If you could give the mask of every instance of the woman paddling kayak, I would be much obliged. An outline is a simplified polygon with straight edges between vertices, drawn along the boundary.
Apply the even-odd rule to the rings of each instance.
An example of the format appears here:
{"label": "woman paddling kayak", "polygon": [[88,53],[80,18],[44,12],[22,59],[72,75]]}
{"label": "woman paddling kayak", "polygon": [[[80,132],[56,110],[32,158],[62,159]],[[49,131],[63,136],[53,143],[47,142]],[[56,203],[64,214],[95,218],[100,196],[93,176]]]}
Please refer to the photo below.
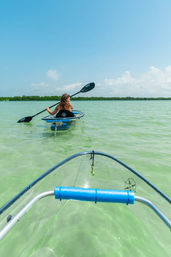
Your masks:
{"label": "woman paddling kayak", "polygon": [[51,112],[48,106],[46,109],[51,115],[55,115],[57,113],[56,117],[62,116],[60,115],[64,112],[67,116],[72,117],[75,115],[71,112],[73,109],[73,107],[71,103],[70,102],[70,95],[69,95],[65,93],[65,94],[62,95],[59,105],[57,105],[55,109]]}

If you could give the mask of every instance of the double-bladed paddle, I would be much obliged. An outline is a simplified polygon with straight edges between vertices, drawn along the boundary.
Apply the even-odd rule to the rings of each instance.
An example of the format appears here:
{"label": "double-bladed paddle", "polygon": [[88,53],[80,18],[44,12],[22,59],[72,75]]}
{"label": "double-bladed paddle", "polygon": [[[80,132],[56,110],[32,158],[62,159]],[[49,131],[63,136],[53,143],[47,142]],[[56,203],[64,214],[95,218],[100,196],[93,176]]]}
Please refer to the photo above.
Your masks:
{"label": "double-bladed paddle", "polygon": [[[95,87],[95,83],[94,82],[90,82],[92,83],[89,83],[83,87],[80,91],[70,96],[71,97],[72,97],[80,93],[84,93],[89,91],[93,89]],[[28,116],[21,119],[17,121],[18,123],[25,122],[29,122],[36,116],[40,114],[45,111],[47,110],[45,109],[41,111],[32,116]],[[50,108],[51,108],[57,105],[58,103],[59,105],[59,102],[49,107]]]}

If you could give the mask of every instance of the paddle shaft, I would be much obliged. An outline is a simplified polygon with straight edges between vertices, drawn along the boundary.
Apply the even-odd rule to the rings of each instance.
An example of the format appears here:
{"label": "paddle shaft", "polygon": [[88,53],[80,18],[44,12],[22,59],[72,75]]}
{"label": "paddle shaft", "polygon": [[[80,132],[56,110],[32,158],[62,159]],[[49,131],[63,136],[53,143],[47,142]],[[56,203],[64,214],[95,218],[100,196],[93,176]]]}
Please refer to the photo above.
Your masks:
{"label": "paddle shaft", "polygon": [[[32,116],[32,118],[44,112],[45,111],[47,110],[45,109]],[[80,93],[80,91],[70,96],[70,98]],[[60,102],[57,103],[49,107],[50,108],[51,108],[59,104]]]}
{"label": "paddle shaft", "polygon": [[[89,91],[93,89],[95,87],[95,83],[93,82],[90,83],[86,85],[78,92],[70,96],[71,97],[72,97],[80,93],[84,93]],[[45,109],[41,111],[32,116],[28,116],[21,119],[17,121],[18,123],[23,122],[30,122],[32,119],[33,118],[38,115],[42,113],[48,109]],[[51,108],[59,104],[59,102],[49,107],[50,108]]]}

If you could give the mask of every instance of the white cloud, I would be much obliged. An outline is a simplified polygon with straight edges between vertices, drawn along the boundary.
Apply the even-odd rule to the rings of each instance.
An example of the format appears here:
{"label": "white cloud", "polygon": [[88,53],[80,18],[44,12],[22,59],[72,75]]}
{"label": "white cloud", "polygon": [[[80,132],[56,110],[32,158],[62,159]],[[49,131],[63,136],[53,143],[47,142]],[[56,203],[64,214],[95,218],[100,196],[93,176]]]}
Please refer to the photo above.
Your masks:
{"label": "white cloud", "polygon": [[64,92],[65,90],[68,94],[69,93],[73,92],[73,90],[77,90],[76,91],[81,89],[81,87],[82,83],[78,83],[80,82],[76,83],[65,85],[60,88],[60,90]]}
{"label": "white cloud", "polygon": [[49,78],[53,80],[57,81],[59,77],[59,75],[56,70],[53,70],[51,69],[46,72],[46,73]]}
{"label": "white cloud", "polygon": [[151,66],[148,71],[144,73],[137,76],[133,76],[129,71],[125,71],[121,76],[114,79],[115,78],[108,78],[104,79],[104,83],[100,83],[99,87],[99,91],[100,95],[109,96],[130,96],[137,97],[135,96],[144,97],[158,97],[160,96],[167,97],[171,96],[171,66],[167,66],[164,70],[161,70],[153,66]]}
{"label": "white cloud", "polygon": [[36,91],[43,90],[48,88],[48,84],[44,82],[39,82],[41,83],[32,83],[31,86],[31,91]]}
{"label": "white cloud", "polygon": [[28,95],[40,95],[38,96],[50,95],[49,92],[49,90],[50,86],[45,82],[41,82],[39,83],[32,83],[30,87],[27,89],[28,93]]}
{"label": "white cloud", "polygon": [[[113,78],[106,78],[102,81],[97,81],[95,89],[89,92],[85,96],[117,96],[148,97],[171,97],[171,66],[168,66],[164,69],[160,69],[152,65],[147,71],[138,75],[133,75],[130,71],[126,71],[120,76]],[[45,82],[41,82],[39,83],[32,83],[30,88],[31,94],[38,95],[61,95],[64,93],[72,94],[78,91],[84,86],[83,83],[78,82],[69,84],[62,85],[53,81],[49,84]]]}
{"label": "white cloud", "polygon": [[44,95],[62,95],[64,93],[72,94],[80,90],[81,88],[82,83],[78,82],[79,83],[74,83],[65,85],[61,86],[63,85],[49,84],[45,82],[41,82],[39,83],[32,83],[30,89],[29,87],[29,92],[32,94],[41,95],[39,96]]}
{"label": "white cloud", "polygon": [[75,93],[81,89],[81,87],[82,83],[78,82],[79,83],[74,83],[65,85],[58,87],[60,86],[56,86],[54,89],[53,95],[61,95],[65,93],[67,93],[71,95]]}

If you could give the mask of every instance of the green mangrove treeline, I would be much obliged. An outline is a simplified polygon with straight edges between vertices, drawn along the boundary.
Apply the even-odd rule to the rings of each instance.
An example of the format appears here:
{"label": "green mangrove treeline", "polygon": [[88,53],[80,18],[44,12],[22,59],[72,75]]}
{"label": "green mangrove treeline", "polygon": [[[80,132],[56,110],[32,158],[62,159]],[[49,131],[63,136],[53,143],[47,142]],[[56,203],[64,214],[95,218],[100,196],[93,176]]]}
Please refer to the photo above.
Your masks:
{"label": "green mangrove treeline", "polygon": [[[171,97],[159,97],[155,98],[149,97],[73,97],[72,100],[81,100],[79,101],[88,100],[123,100],[171,100]],[[60,100],[60,96],[15,96],[13,97],[0,97],[0,101],[50,101],[55,100],[53,101],[58,101]]]}

